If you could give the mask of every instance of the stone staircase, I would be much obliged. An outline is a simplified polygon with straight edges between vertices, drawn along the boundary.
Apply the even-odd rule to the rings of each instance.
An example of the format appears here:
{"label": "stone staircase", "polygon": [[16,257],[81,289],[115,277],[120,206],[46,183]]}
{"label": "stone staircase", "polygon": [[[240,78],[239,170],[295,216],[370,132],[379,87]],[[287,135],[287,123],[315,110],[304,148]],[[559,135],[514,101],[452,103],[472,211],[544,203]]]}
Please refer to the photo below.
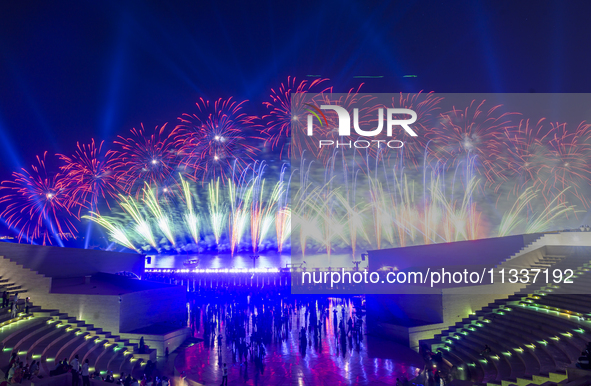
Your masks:
{"label": "stone staircase", "polygon": [[[547,255],[533,263],[530,267],[549,271],[549,280],[553,280],[553,270],[573,269],[573,284],[559,283],[546,284],[545,274],[538,274],[538,283],[531,284],[508,298],[498,300],[443,331],[432,339],[420,342],[428,345],[434,352],[441,352],[444,359],[452,365],[457,377],[471,381],[475,384],[524,386],[529,385],[591,385],[591,376],[586,380],[568,381],[567,370],[572,369],[591,336],[591,255],[575,252],[567,256]],[[486,344],[492,350],[488,353],[482,352]],[[530,273],[530,279],[535,275]]]}
{"label": "stone staircase", "polygon": [[6,290],[10,293],[19,292],[19,314],[13,319],[9,308],[0,308],[0,363],[8,363],[12,353],[16,353],[23,362],[40,361],[40,375],[49,376],[49,372],[55,368],[59,362],[66,358],[68,362],[78,355],[81,363],[89,358],[91,371],[100,371],[103,375],[108,371],[112,371],[116,378],[122,373],[129,374],[137,378],[141,378],[147,358],[156,358],[156,350],[150,348],[146,354],[138,354],[138,345],[115,335],[56,310],[47,310],[29,303],[29,312],[25,314],[25,301],[26,291],[12,283],[7,279],[0,277],[0,293]]}

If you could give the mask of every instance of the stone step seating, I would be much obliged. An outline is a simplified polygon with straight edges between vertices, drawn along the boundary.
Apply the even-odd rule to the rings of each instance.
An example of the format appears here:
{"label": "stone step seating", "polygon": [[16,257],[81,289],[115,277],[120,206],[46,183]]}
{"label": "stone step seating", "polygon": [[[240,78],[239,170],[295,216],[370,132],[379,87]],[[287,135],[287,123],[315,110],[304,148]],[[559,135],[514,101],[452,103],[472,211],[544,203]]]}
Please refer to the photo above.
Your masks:
{"label": "stone step seating", "polygon": [[573,261],[565,261],[569,265],[563,264],[558,265],[557,268],[564,269],[568,268],[573,269],[576,275],[572,278],[573,283],[557,283],[549,284],[532,294],[531,293],[522,299],[522,304],[536,307],[559,313],[563,313],[578,318],[588,318],[591,314],[591,306],[588,301],[591,293],[591,264],[588,257],[582,257]]}
{"label": "stone step seating", "polygon": [[[495,319],[495,323],[488,324],[491,332],[497,335],[500,339],[507,338],[519,345],[519,347],[526,347],[534,342],[540,343],[536,347],[546,352],[551,357],[558,368],[562,368],[567,366],[579,357],[572,358],[570,348],[566,348],[552,340],[546,341],[547,335],[544,331],[534,328],[527,324],[520,324],[521,321],[518,316],[513,313],[509,313],[505,317]],[[578,354],[578,348],[574,348],[576,356]]]}
{"label": "stone step seating", "polygon": [[[556,349],[554,357],[557,368],[564,368],[577,359],[591,336],[588,331],[578,329],[578,325],[575,324],[563,323],[554,316],[516,307],[509,317],[504,318],[506,321],[514,326],[519,325],[521,333],[526,337],[532,339],[531,344],[537,348],[544,349],[549,353],[552,346]],[[559,357],[557,356],[562,352],[564,354]],[[525,335],[527,330],[529,330],[529,334]]]}
{"label": "stone step seating", "polygon": [[[553,256],[551,257],[545,256],[536,262],[531,264],[527,268],[527,274],[530,284],[517,293],[525,295],[536,292],[544,287],[546,283],[541,281],[540,278],[542,274],[537,272],[537,279],[536,277],[536,272],[531,269],[539,269],[541,273],[545,268],[551,270],[561,265],[568,256]],[[520,280],[522,276],[521,268],[522,269],[527,267],[515,267],[516,268],[509,267],[505,267],[504,281],[507,282],[511,277],[510,269],[516,269],[518,272]],[[494,274],[495,278],[495,283],[502,283],[503,276],[499,273],[499,269],[504,268],[503,266],[498,266]]]}
{"label": "stone step seating", "polygon": [[[591,341],[591,305],[587,304],[591,297],[583,295],[572,295],[573,287],[568,288],[570,295],[559,295],[561,285],[548,284],[538,276],[538,281],[529,285],[518,293],[506,299],[500,299],[437,335],[433,339],[420,342],[429,344],[431,349],[441,352],[443,356],[460,370],[465,370],[469,378],[476,383],[487,383],[491,385],[523,385],[566,382],[565,369],[575,363],[587,342]],[[572,269],[575,273],[574,282],[578,284],[577,291],[583,294],[591,292],[591,266],[589,257],[582,255],[568,256],[545,256],[529,268],[549,269],[551,278],[553,269]],[[491,348],[491,353],[480,355],[486,344]],[[535,274],[530,271],[529,276],[531,280]]]}
{"label": "stone step seating", "polygon": [[[142,367],[146,365],[142,358],[134,358],[133,354],[138,348],[138,344],[132,343],[92,325],[86,324],[56,310],[44,310],[30,303],[28,317],[43,321],[35,324],[35,328],[25,330],[11,341],[4,344],[4,350],[0,355],[0,361],[5,354],[7,363],[13,351],[39,361],[41,372],[47,375],[61,361],[65,358],[70,362],[78,353],[81,364],[88,357],[91,371],[100,370],[103,374],[110,370],[117,377],[124,372],[140,379],[143,374]],[[15,292],[19,292],[19,312],[24,312],[24,298],[27,291],[21,287],[0,276],[0,294],[6,290],[12,298]],[[0,327],[17,321],[23,318],[10,319],[10,310],[0,308]]]}
{"label": "stone step seating", "polygon": [[[85,359],[89,359],[91,372],[98,370],[105,374],[109,369],[118,377],[122,371],[139,379],[143,374],[142,368],[145,364],[142,359],[134,357],[133,353],[137,350],[138,345],[106,332],[54,310],[45,310],[31,304],[27,316],[22,311],[17,318],[11,319],[8,309],[0,309],[0,340],[2,347],[0,354],[0,363],[8,363],[12,353],[16,352],[19,357],[25,357],[39,361],[42,375],[47,376],[65,357],[69,362],[78,354],[81,364]],[[19,304],[23,310],[24,300],[19,300]]]}
{"label": "stone step seating", "polygon": [[[588,341],[591,341],[591,326],[586,329],[581,327],[578,319],[558,317],[556,313],[536,310],[529,305],[519,305],[522,297],[518,294],[491,304],[439,334],[433,339],[425,342],[431,344],[432,349],[442,352],[443,356],[458,368],[467,368],[469,375],[474,382],[487,382],[493,384],[508,384],[517,382],[526,385],[541,373],[552,373],[559,374],[565,368],[575,362]],[[492,349],[490,354],[479,355],[486,343]]]}
{"label": "stone step seating", "polygon": [[[500,382],[487,382],[486,385],[489,386],[513,386],[511,385],[520,386],[543,385],[550,385],[554,386],[557,384],[563,384],[567,379],[567,375],[566,371],[560,371],[556,372],[552,372],[547,374],[539,375],[535,375],[528,377],[522,377],[512,380],[504,380]],[[582,383],[588,386],[588,384]]]}
{"label": "stone step seating", "polygon": [[20,285],[18,285],[12,282],[7,278],[0,276],[0,295],[5,291],[9,293],[9,295],[13,295],[16,292],[20,293],[19,294],[19,298],[21,293],[25,293],[28,291]]}

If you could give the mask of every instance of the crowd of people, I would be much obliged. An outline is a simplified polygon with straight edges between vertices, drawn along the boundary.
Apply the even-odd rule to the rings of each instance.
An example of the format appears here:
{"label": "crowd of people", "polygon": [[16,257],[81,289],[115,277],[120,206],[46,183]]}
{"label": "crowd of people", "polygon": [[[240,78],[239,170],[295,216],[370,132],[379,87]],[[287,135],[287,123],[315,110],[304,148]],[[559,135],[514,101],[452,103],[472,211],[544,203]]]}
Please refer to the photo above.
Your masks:
{"label": "crowd of people", "polygon": [[169,386],[169,381],[167,377],[161,377],[156,368],[156,364],[149,359],[143,370],[143,375],[139,379],[132,376],[132,374],[121,373],[117,378],[112,371],[107,371],[103,377],[98,369],[91,373],[89,371],[89,361],[87,358],[84,363],[80,366],[78,354],[72,361],[68,362],[68,358],[64,358],[64,360],[58,363],[54,370],[50,370],[50,376],[55,376],[63,374],[70,373],[72,377],[72,386],[90,386],[90,380],[100,381],[125,386]]}
{"label": "crowd of people", "polygon": [[39,362],[34,360],[29,364],[28,362],[24,363],[18,358],[17,353],[13,353],[11,357],[8,365],[4,372],[5,374],[5,379],[9,384],[13,384],[22,383],[23,380],[29,380],[33,377],[39,375]]}
{"label": "crowd of people", "polygon": [[363,313],[362,300],[358,298],[329,299],[325,296],[291,296],[289,289],[271,286],[266,289],[250,291],[239,286],[228,285],[217,288],[200,288],[188,294],[190,305],[189,326],[194,336],[202,337],[206,348],[217,347],[218,357],[218,365],[223,375],[227,373],[227,362],[224,362],[224,352],[231,356],[225,359],[240,368],[241,375],[248,378],[247,371],[250,362],[254,367],[254,377],[264,374],[265,369],[264,360],[267,353],[267,346],[272,343],[280,343],[289,339],[297,339],[301,354],[305,357],[307,349],[313,347],[318,350],[322,350],[322,335],[329,336],[339,342],[343,356],[347,353],[347,346],[359,349],[363,331]]}

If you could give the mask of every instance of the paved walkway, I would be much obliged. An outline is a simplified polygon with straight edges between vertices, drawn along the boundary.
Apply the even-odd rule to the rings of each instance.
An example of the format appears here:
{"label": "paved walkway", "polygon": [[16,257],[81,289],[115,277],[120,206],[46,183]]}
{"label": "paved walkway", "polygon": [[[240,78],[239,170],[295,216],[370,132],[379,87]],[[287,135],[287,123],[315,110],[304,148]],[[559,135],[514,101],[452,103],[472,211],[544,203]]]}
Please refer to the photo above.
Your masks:
{"label": "paved walkway", "polygon": [[[225,337],[220,351],[216,342],[201,342],[190,347],[179,353],[175,360],[174,366],[179,373],[185,372],[189,384],[217,385],[221,383],[222,375],[221,365],[226,362],[229,368],[228,385],[327,385],[331,386],[344,385],[395,385],[397,377],[413,378],[424,365],[420,355],[407,347],[363,335],[362,341],[357,343],[350,337],[343,341],[336,339],[332,326],[332,319],[328,321],[320,339],[309,339],[309,345],[303,350],[300,346],[298,334],[304,316],[292,316],[290,330],[286,340],[274,342],[265,346],[267,354],[263,361],[262,371],[256,369],[255,363],[249,359],[247,365],[239,365],[233,357],[231,348],[227,347]],[[336,307],[340,316],[340,306]]]}

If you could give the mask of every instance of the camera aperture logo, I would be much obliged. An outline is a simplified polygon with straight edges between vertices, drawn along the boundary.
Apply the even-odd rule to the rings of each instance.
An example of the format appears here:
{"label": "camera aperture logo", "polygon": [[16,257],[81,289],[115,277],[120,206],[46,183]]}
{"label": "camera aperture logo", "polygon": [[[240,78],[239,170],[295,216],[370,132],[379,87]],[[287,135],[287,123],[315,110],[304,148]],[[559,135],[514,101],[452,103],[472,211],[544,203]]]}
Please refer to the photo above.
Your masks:
{"label": "camera aperture logo", "polygon": [[[348,139],[343,141],[328,139],[320,139],[318,143],[319,148],[325,147],[348,148],[364,148],[375,147],[379,148],[386,147],[393,149],[399,149],[404,146],[404,142],[397,139],[390,139],[393,135],[394,131],[394,127],[401,127],[408,136],[415,137],[419,135],[409,126],[417,121],[417,113],[411,109],[401,108],[377,108],[378,113],[377,126],[375,129],[361,129],[359,122],[359,108],[353,108],[353,128],[355,132],[360,138],[353,140],[346,137],[351,137],[351,119],[350,114],[344,107],[336,105],[321,105],[318,107],[308,103],[304,103],[308,107],[307,126],[306,136],[314,136],[314,118],[316,118],[322,128],[325,124],[328,129],[329,122],[323,110],[330,110],[336,113],[338,118],[338,136]],[[386,129],[386,135],[387,139],[374,139],[382,134],[385,125]],[[401,120],[400,116],[410,116]],[[386,117],[384,120],[384,110],[386,110]]]}

